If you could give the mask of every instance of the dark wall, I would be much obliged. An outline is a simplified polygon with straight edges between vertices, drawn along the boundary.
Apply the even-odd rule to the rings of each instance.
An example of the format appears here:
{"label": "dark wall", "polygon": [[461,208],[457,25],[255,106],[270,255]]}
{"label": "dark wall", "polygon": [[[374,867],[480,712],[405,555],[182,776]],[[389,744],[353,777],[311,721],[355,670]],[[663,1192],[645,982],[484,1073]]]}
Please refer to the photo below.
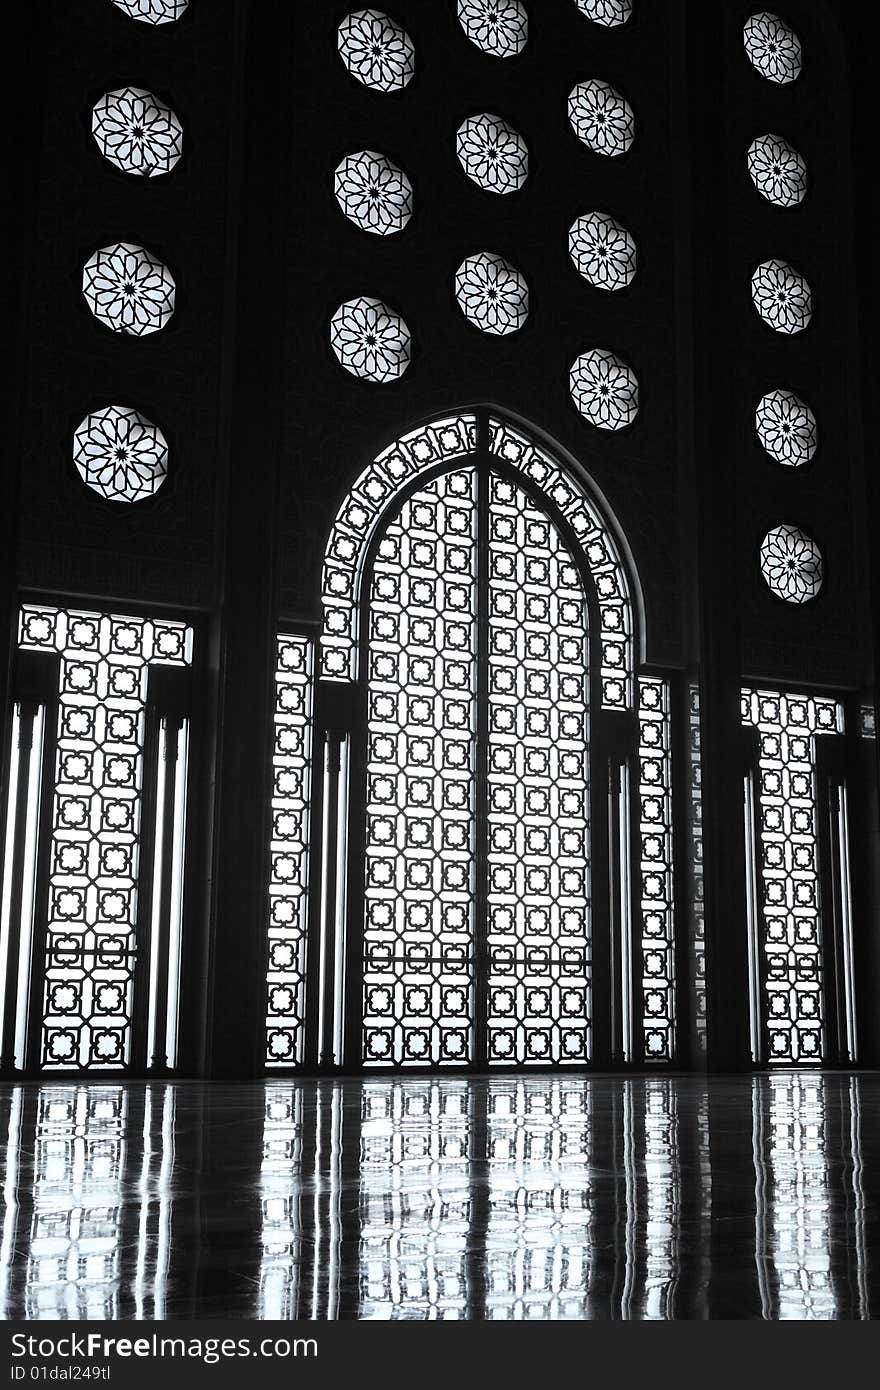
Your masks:
{"label": "dark wall", "polygon": [[[44,9],[40,63],[30,77],[43,99],[43,137],[27,131],[40,167],[31,256],[32,290],[26,340],[27,380],[24,403],[17,575],[22,586],[109,598],[206,606],[217,600],[218,591],[217,511],[226,467],[224,369],[229,350],[229,308],[236,274],[228,259],[230,149],[237,112],[232,108],[234,0],[192,5],[180,23],[155,28],[132,20],[106,0],[82,0],[73,6],[58,0]],[[132,506],[106,502],[84,486],[71,461],[72,434],[87,412],[109,404],[133,405],[162,429],[170,448],[169,477],[155,497]],[[94,319],[81,293],[82,266],[95,249],[121,240],[143,245],[163,258],[177,281],[177,306],[170,324],[159,333],[140,339],[114,333]],[[91,107],[104,92],[129,85],[152,91],[174,109],[184,126],[184,155],[170,175],[150,179],[124,173],[104,159],[91,135]]]}
{"label": "dark wall", "polygon": [[[133,22],[106,0],[51,5],[44,41],[42,134],[29,132],[39,164],[22,428],[18,579],[22,587],[207,607],[220,600],[225,542],[229,407],[235,405],[236,291],[266,298],[266,322],[278,336],[277,459],[250,458],[239,444],[233,466],[241,473],[279,469],[279,602],[285,616],[318,618],[321,548],[343,493],[371,456],[411,424],[464,403],[492,401],[528,419],[583,462],[612,505],[629,540],[646,595],[648,656],[655,663],[683,664],[694,655],[689,556],[694,547],[693,477],[718,473],[739,558],[727,581],[741,590],[744,670],[751,676],[853,685],[869,680],[857,359],[846,47],[827,6],[802,0],[785,13],[804,41],[805,66],[798,83],[781,88],[755,75],[742,53],[741,26],[751,7],[734,1],[711,11],[675,0],[638,5],[628,25],[607,31],[585,20],[572,0],[541,0],[524,54],[506,61],[487,57],[463,37],[452,0],[398,0],[391,10],[416,43],[416,75],[403,93],[377,94],[353,80],[337,57],[335,32],[348,0],[288,7],[194,0],[181,22],[156,28]],[[161,426],[171,449],[170,477],[154,499],[129,507],[106,503],[85,489],[70,461],[70,436],[87,411],[112,402],[132,404]],[[91,251],[118,238],[136,241],[158,252],[176,275],[179,303],[169,328],[143,340],[114,335],[93,319],[80,293],[80,267]],[[171,175],[154,180],[127,176],[102,159],[89,131],[91,105],[103,91],[130,83],[155,91],[178,112],[185,129],[185,155]],[[413,361],[401,381],[380,387],[348,376],[330,350],[328,321],[340,301],[363,293],[385,299],[402,313],[413,334]],[[381,239],[343,218],[332,192],[333,169],[357,148],[379,149],[400,164],[415,186],[415,214],[403,233]],[[453,299],[453,273],[465,254],[496,249],[520,267],[530,285],[531,311],[526,328],[506,339],[492,339],[468,324]],[[235,74],[241,58],[239,8],[247,30],[276,25],[282,84],[261,96],[265,141],[278,157],[244,149],[264,173],[257,199],[241,200],[236,144],[244,126]],[[531,173],[523,190],[500,198],[467,180],[454,153],[455,132],[463,117],[484,109],[506,117],[529,144]],[[568,368],[590,346],[608,346],[632,365],[640,381],[641,407],[634,425],[616,434],[597,431],[577,414],[568,392]],[[817,535],[826,557],[826,583],[819,599],[801,609],[775,601],[760,579],[755,550],[768,525],[795,520]],[[631,288],[609,295],[586,284],[569,261],[566,233],[577,215],[592,208],[611,212],[634,232],[640,272]],[[812,465],[784,470],[765,457],[752,428],[754,403],[773,384],[802,393],[818,415],[822,444]],[[591,153],[571,132],[565,101],[574,83],[592,75],[611,81],[636,110],[636,138],[630,153],[611,160]],[[754,264],[775,255],[804,270],[815,292],[814,324],[790,340],[765,328],[752,309],[748,281]],[[781,212],[758,197],[745,170],[745,148],[764,129],[787,135],[807,159],[812,186],[801,208]],[[695,398],[695,411],[712,411],[712,429],[695,445],[686,389],[691,353],[718,378],[723,411]],[[709,74],[706,119],[680,120],[679,21],[691,58]],[[284,251],[256,266],[239,264],[237,230],[268,215],[283,227]],[[702,281],[718,305],[709,314],[696,289],[707,260],[712,273]],[[714,226],[709,243],[694,231]]]}

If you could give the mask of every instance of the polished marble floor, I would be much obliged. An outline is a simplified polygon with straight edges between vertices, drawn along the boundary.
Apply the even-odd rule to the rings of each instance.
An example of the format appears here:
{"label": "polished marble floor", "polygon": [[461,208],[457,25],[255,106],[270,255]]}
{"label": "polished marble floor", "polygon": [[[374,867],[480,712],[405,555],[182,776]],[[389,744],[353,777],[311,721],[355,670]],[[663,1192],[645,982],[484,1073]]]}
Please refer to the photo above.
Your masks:
{"label": "polished marble floor", "polygon": [[0,1249],[0,1315],[6,1318],[629,1319],[708,1318],[823,1319],[876,1317],[880,1299],[880,1074],[779,1073],[753,1078],[550,1076],[218,1084],[42,1084],[0,1088],[0,1135],[4,1176]]}

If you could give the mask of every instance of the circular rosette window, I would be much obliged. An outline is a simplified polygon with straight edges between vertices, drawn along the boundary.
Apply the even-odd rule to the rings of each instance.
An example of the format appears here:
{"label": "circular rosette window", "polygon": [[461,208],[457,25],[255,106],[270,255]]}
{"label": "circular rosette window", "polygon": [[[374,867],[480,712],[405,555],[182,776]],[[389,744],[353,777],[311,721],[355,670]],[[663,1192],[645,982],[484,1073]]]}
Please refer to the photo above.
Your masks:
{"label": "circular rosette window", "polygon": [[517,191],[524,185],[528,175],[528,152],[525,142],[515,129],[499,116],[483,113],[467,118],[460,127],[456,136],[456,148],[459,160],[467,176],[483,190],[502,195]]}
{"label": "circular rosette window", "polygon": [[595,23],[608,28],[621,26],[629,20],[633,11],[633,0],[576,0],[578,8],[588,19]]}
{"label": "circular rosette window", "polygon": [[612,352],[606,349],[593,349],[582,354],[575,360],[570,373],[570,388],[573,401],[581,415],[597,428],[612,431],[620,430],[633,422],[639,410],[639,388],[637,378],[631,368]]}
{"label": "circular rosette window", "polygon": [[406,372],[411,357],[411,335],[402,317],[380,300],[365,296],[340,304],[331,321],[331,344],[338,361],[352,375],[366,381],[384,384],[398,379]]}
{"label": "circular rosette window", "polygon": [[791,208],[800,204],[807,192],[807,171],[805,162],[799,153],[785,140],[773,133],[757,137],[749,146],[747,160],[749,174],[758,192],[776,207]]}
{"label": "circular rosette window", "polygon": [[172,23],[180,19],[188,7],[189,0],[112,0],[113,5],[132,18],[155,26]]}
{"label": "circular rosette window", "polygon": [[776,389],[763,396],[757,405],[755,418],[757,435],[762,446],[772,459],[785,466],[799,467],[809,462],[815,454],[818,441],[817,421],[811,409],[791,391]]}
{"label": "circular rosette window", "polygon": [[73,461],[85,485],[107,500],[131,503],[154,496],[167,477],[168,447],[161,430],[132,407],[111,405],[85,417],[74,434]]}
{"label": "circular rosette window", "polygon": [[788,263],[776,260],[771,260],[759,265],[753,273],[751,283],[753,303],[762,320],[775,331],[788,335],[794,335],[804,330],[810,323],[812,316],[812,294],[806,279]]}
{"label": "circular rosette window", "polygon": [[98,249],[84,265],[82,286],[84,296],[95,318],[113,331],[134,336],[146,336],[162,329],[173,315],[176,289],[174,280],[165,264],[142,247],[126,243],[118,243]]}
{"label": "circular rosette window", "polygon": [[387,93],[402,90],[408,85],[414,74],[415,55],[412,41],[402,27],[382,12],[370,8],[348,14],[338,28],[338,50],[345,67],[354,78],[373,91]]}
{"label": "circular rosette window", "polygon": [[626,153],[632,145],[635,132],[634,114],[628,102],[609,84],[596,78],[579,83],[572,91],[568,100],[568,112],[571,125],[579,139],[595,153],[608,157],[617,157]]}
{"label": "circular rosette window", "polygon": [[787,84],[796,80],[802,70],[802,51],[800,41],[794,31],[772,12],[760,12],[751,16],[744,25],[743,36],[745,51],[750,62],[757,72],[768,80],[778,84]]}
{"label": "circular rosette window", "polygon": [[366,150],[347,155],[335,170],[334,187],[337,200],[345,216],[357,226],[376,235],[387,236],[400,231],[406,226],[412,215],[413,191],[409,180],[399,167],[385,156],[374,151]]}
{"label": "circular rosette window", "polygon": [[528,17],[525,5],[518,0],[458,0],[457,10],[459,21],[468,39],[483,52],[490,55],[505,58],[513,57],[520,53],[526,44],[528,36]]}
{"label": "circular rosette window", "polygon": [[107,160],[125,172],[145,177],[154,177],[170,173],[182,155],[183,129],[175,113],[151,93],[141,89],[127,87],[106,93],[95,105],[92,115],[92,133],[100,151]]}
{"label": "circular rosette window", "polygon": [[469,321],[484,332],[500,336],[511,334],[523,326],[528,316],[528,287],[522,274],[502,256],[488,252],[480,252],[465,259],[457,270],[455,278],[455,292],[460,308]]}
{"label": "circular rosette window", "polygon": [[600,289],[614,291],[630,286],[637,270],[637,251],[635,241],[629,232],[611,216],[600,212],[591,212],[578,218],[569,232],[569,248],[572,259],[579,273],[591,284]]}
{"label": "circular rosette window", "polygon": [[817,597],[823,583],[823,561],[821,552],[815,540],[802,529],[794,525],[782,524],[771,529],[763,539],[760,549],[760,566],[763,577],[770,591],[784,601],[795,604],[803,604]]}

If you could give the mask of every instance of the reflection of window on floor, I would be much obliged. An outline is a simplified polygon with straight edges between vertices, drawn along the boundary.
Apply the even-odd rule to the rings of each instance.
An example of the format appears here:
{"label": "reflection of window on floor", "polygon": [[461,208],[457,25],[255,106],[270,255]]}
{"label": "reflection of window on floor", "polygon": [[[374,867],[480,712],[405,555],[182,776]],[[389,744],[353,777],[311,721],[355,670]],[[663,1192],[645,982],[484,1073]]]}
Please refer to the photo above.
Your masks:
{"label": "reflection of window on floor", "polygon": [[35,1132],[34,1182],[26,1302],[26,1318],[84,1318],[105,1320],[119,1318],[121,1214],[126,1157],[127,1098],[121,1087],[102,1089],[79,1087],[74,1090],[46,1089],[41,1092]]}
{"label": "reflection of window on floor", "polygon": [[301,1191],[302,1175],[302,1093],[298,1086],[266,1086],[261,1177],[262,1232],[263,1251],[257,1316],[262,1319],[290,1320],[299,1317],[301,1241],[300,1205],[305,1199]]}
{"label": "reflection of window on floor", "polygon": [[[0,967],[3,973],[3,1053],[19,1067],[118,1069],[134,1062],[173,1066],[176,1062],[188,725],[184,676],[191,659],[192,631],[182,623],[27,605],[21,610],[11,780],[7,811]],[[137,942],[150,942],[146,960]]]}
{"label": "reflection of window on floor", "polygon": [[8,1132],[3,1136],[5,1177],[0,1265],[0,1317],[78,1319],[165,1318],[167,1286],[173,1257],[171,1220],[174,1194],[176,1092],[174,1086],[154,1085],[132,1092],[117,1085],[52,1085],[35,1090],[16,1087],[10,1096]]}
{"label": "reflection of window on floor", "polygon": [[360,1155],[360,1317],[376,1319],[461,1319],[467,1315],[467,1257],[470,1209],[468,1145],[468,1084],[451,1081],[430,1083],[365,1084],[363,1091]]}
{"label": "reflection of window on floor", "polygon": [[765,1318],[804,1320],[836,1318],[837,1302],[833,1279],[830,1199],[831,1163],[840,1162],[839,1155],[830,1156],[827,1146],[828,1121],[823,1077],[799,1073],[754,1079],[755,1157],[758,1192],[756,1247],[760,1289]]}
{"label": "reflection of window on floor", "polygon": [[548,1082],[528,1081],[494,1082],[489,1097],[488,1128],[489,1163],[488,1168],[490,1210],[486,1238],[486,1317],[507,1320],[586,1317],[595,1288],[592,1221],[591,1132],[591,1089],[589,1083],[554,1079]]}

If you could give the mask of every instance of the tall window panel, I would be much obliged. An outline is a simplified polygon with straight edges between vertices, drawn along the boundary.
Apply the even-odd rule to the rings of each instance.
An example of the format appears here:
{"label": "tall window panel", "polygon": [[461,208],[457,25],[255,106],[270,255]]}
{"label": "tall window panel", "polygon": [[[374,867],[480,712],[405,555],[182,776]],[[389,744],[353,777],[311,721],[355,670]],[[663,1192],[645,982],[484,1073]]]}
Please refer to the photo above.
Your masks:
{"label": "tall window panel", "polygon": [[367,780],[367,835],[364,944],[364,1059],[367,1064],[462,1064],[471,1060],[473,1007],[475,744],[476,483],[473,469],[444,474],[408,500],[381,539],[370,588]]}
{"label": "tall window panel", "polygon": [[578,573],[553,524],[519,488],[494,473],[490,477],[488,786],[489,828],[488,946],[489,958],[489,1062],[526,1064],[589,1061],[591,1001],[589,841],[588,619],[586,599]]}
{"label": "tall window panel", "polygon": [[835,699],[747,688],[742,694],[743,724],[757,729],[758,745],[754,827],[746,826],[754,847],[747,867],[751,887],[750,926],[753,967],[753,1006],[757,1014],[753,1033],[766,1032],[769,1063],[821,1062],[825,1051],[826,1029],[824,994],[826,967],[820,897],[820,847],[818,794],[816,770],[816,736],[844,733],[843,706]]}
{"label": "tall window panel", "polygon": [[267,1067],[292,1066],[304,1060],[305,981],[308,920],[308,867],[310,819],[313,682],[313,643],[308,637],[284,634],[277,640],[270,857],[267,993]]}
{"label": "tall window panel", "polygon": [[639,680],[639,804],[641,855],[641,951],[642,957],[645,1060],[652,1061],[672,1061],[675,1045],[673,856],[670,697],[668,681],[643,676]]}
{"label": "tall window panel", "polygon": [[[16,850],[37,860],[25,874],[36,881],[32,920],[4,920],[8,1015],[17,1010],[15,1062],[25,1065],[24,1032],[32,1039],[39,1026],[39,1048],[30,1047],[31,1060],[45,1069],[117,1069],[148,1060],[146,1038],[139,1056],[132,1055],[135,1022],[150,1041],[151,1058],[174,1065],[182,903],[187,721],[180,711],[164,704],[162,669],[191,665],[193,631],[182,622],[26,605],[20,614],[19,645],[22,652],[43,653],[58,659],[58,686],[45,708],[58,701],[54,727],[47,726],[44,758],[53,760],[49,820],[34,806],[35,823],[15,831]],[[145,786],[155,811],[146,827],[143,822]],[[145,830],[152,862],[141,864]]]}

